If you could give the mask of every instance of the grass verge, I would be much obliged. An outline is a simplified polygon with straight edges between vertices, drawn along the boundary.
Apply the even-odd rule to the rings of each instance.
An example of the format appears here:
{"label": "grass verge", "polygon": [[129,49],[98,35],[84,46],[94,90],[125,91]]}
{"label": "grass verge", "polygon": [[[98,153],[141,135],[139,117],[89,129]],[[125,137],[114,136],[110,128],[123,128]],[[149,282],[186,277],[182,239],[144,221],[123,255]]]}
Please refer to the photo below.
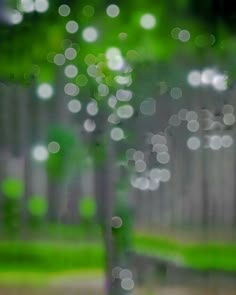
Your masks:
{"label": "grass verge", "polygon": [[197,270],[214,270],[231,271],[236,272],[236,244],[230,244],[215,242],[211,241],[207,243],[206,242],[202,243],[182,243],[176,240],[164,237],[156,237],[143,234],[136,234],[134,243],[134,247],[137,253],[150,255],[153,256],[162,257],[167,260],[173,261],[179,264],[181,264]]}

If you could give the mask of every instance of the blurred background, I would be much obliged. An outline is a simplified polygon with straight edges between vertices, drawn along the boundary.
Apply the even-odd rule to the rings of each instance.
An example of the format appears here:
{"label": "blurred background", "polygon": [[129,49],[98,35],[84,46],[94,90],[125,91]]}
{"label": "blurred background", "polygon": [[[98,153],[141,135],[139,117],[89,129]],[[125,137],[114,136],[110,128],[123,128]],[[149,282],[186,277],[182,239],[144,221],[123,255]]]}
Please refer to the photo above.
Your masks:
{"label": "blurred background", "polygon": [[129,1],[89,0],[74,1],[70,0],[0,0],[0,294],[87,294],[121,295],[125,294],[154,295],[236,294],[236,187],[235,118],[236,36],[236,12],[233,1],[213,0],[204,1],[190,0]]}

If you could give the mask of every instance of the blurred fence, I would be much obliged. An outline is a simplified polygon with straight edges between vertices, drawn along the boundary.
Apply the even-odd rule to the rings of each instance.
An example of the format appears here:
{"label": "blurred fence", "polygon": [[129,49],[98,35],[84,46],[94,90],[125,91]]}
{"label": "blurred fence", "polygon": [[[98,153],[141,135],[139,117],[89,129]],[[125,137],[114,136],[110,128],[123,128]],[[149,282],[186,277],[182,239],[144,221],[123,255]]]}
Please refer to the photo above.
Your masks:
{"label": "blurred fence", "polygon": [[[134,188],[126,194],[133,209],[136,225],[145,228],[164,226],[194,226],[203,227],[210,226],[215,227],[234,226],[236,219],[236,193],[235,178],[236,168],[235,145],[236,137],[234,123],[235,90],[220,93],[207,89],[195,89],[185,88],[181,99],[172,99],[168,93],[158,94],[155,100],[156,111],[151,115],[139,115],[129,124],[136,139],[129,147],[142,151],[145,155],[148,168],[155,168],[151,144],[152,138],[156,133],[165,137],[170,160],[161,160],[158,165],[169,171],[170,179],[165,182],[161,182],[158,189],[153,191]],[[81,125],[86,118],[86,113],[73,114],[67,110],[68,99],[64,94],[64,88],[63,83],[58,83],[54,97],[50,100],[37,99],[35,86],[26,87],[2,83],[0,87],[1,96],[0,105],[0,180],[1,184],[6,178],[16,178],[22,180],[24,184],[24,192],[21,201],[21,218],[27,222],[28,215],[27,211],[29,199],[36,195],[42,196],[49,203],[48,220],[75,223],[79,222],[80,218],[77,206],[79,199],[86,195],[96,196],[96,175],[103,172],[95,168],[90,157],[90,164],[81,169],[67,167],[66,160],[62,159],[63,164],[54,167],[54,171],[65,170],[65,175],[60,175],[56,178],[51,176],[48,169],[47,163],[40,160],[44,152],[39,150],[38,161],[33,157],[34,149],[42,144],[46,146],[53,141],[53,136],[48,135],[51,127],[60,126],[70,131],[86,144],[91,140]],[[4,198],[2,190],[0,204],[3,209]],[[71,144],[80,149],[83,145],[76,145],[72,139]],[[61,151],[66,155],[66,147]],[[117,175],[117,168],[113,174]],[[60,137],[64,138],[63,131]]]}

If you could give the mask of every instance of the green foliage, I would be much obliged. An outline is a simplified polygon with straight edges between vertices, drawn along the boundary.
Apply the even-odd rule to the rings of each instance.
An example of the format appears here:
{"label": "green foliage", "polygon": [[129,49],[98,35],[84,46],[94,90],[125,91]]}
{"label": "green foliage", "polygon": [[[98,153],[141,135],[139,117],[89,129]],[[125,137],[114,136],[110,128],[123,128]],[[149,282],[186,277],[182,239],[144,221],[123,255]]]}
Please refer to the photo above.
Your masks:
{"label": "green foliage", "polygon": [[95,222],[96,208],[96,204],[94,198],[91,196],[86,196],[79,200],[78,207],[79,212],[80,216],[80,225],[85,235],[89,237],[91,235],[98,231],[98,226]]}
{"label": "green foliage", "polygon": [[42,218],[47,212],[48,206],[46,198],[43,196],[33,195],[35,196],[31,196],[28,202],[28,207],[30,214],[34,217],[38,218]]}
{"label": "green foliage", "polygon": [[107,155],[106,154],[106,149],[103,143],[101,142],[94,143],[93,142],[91,146],[90,144],[90,152],[97,167],[104,163],[105,160]]}
{"label": "green foliage", "polygon": [[116,248],[117,246],[118,255],[123,256],[127,250],[131,250],[132,246],[133,234],[132,228],[133,226],[132,222],[133,218],[131,210],[128,199],[128,194],[129,190],[126,179],[118,183],[115,210],[114,215],[122,219],[122,226],[117,228],[113,228],[112,231],[115,242]]}
{"label": "green foliage", "polygon": [[[84,62],[85,55],[93,54],[106,77],[111,75],[104,65],[104,53],[108,47],[114,46],[121,48],[123,56],[132,64],[143,63],[150,61],[155,62],[163,60],[171,64],[173,63],[172,57],[180,54],[196,58],[196,54],[210,56],[216,61],[218,53],[222,51],[221,41],[225,41],[219,32],[224,25],[229,32],[229,24],[234,18],[227,19],[224,11],[218,11],[217,16],[211,8],[215,6],[214,1],[207,1],[202,4],[198,1],[179,0],[174,3],[167,1],[131,1],[118,4],[122,13],[116,18],[109,18],[105,13],[107,2],[94,0],[89,3],[94,6],[95,14],[89,17],[84,14],[83,7],[88,4],[84,1],[70,1],[71,15],[65,18],[59,16],[58,9],[60,1],[51,1],[49,12],[41,14],[33,13],[24,15],[24,21],[21,25],[0,28],[1,47],[0,52],[0,61],[1,67],[0,76],[5,79],[12,79],[30,82],[33,77],[40,81],[54,81],[56,67],[49,57],[59,53],[64,53],[65,45],[63,40],[70,39],[74,46],[80,43],[80,57],[73,61],[80,68],[80,72],[87,75],[87,66]],[[84,28],[90,25],[95,26],[101,35],[96,42],[90,43],[83,40],[81,33]],[[157,26],[152,30],[144,30],[140,25],[140,17],[147,12],[153,13],[157,20]],[[190,42],[180,42],[171,38],[171,30],[176,27],[189,30],[191,34]],[[204,52],[195,42],[198,35],[215,33],[218,43],[204,45]],[[80,28],[79,32],[70,37],[65,28],[66,22],[71,19],[78,21]],[[198,16],[203,16],[204,21],[199,21],[199,17],[193,18],[192,12]],[[126,38],[122,39],[118,35],[122,32],[127,33]],[[218,13],[222,13],[223,22],[219,21]]]}
{"label": "green foliage", "polygon": [[79,202],[79,213],[82,219],[86,220],[90,220],[94,218],[96,213],[96,204],[94,198],[90,196],[85,196],[87,197],[83,197]]}
{"label": "green foliage", "polygon": [[1,184],[1,189],[4,196],[13,199],[18,199],[22,196],[24,188],[23,182],[20,180],[12,178],[8,178],[4,180],[3,180]]}
{"label": "green foliage", "polygon": [[13,237],[17,235],[19,233],[21,224],[21,218],[20,203],[18,199],[13,199],[5,198],[3,201],[3,209],[2,207],[3,215],[3,229],[7,236],[9,237]]}
{"label": "green foliage", "polygon": [[54,141],[59,143],[60,147],[59,152],[54,154],[50,154],[49,158],[47,162],[47,168],[49,175],[54,178],[61,178],[68,177],[72,175],[77,171],[86,167],[87,163],[87,154],[85,148],[83,144],[79,139],[77,134],[73,130],[67,129],[64,127],[57,126],[59,127],[53,127],[49,130],[48,137],[48,142]]}
{"label": "green foliage", "polygon": [[23,194],[24,189],[23,182],[20,180],[12,178],[6,178],[1,184],[1,189],[4,196],[5,197],[3,201],[3,224],[4,230],[9,237],[14,236],[19,232],[20,226],[20,219],[21,215],[20,210],[20,200]]}

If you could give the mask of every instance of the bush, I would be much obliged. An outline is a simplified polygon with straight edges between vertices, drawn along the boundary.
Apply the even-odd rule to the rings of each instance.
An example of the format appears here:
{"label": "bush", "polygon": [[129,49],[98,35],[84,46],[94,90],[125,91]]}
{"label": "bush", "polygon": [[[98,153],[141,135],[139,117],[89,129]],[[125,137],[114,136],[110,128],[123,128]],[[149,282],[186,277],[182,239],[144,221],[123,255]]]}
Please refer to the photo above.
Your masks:
{"label": "bush", "polygon": [[20,226],[20,216],[21,218],[20,205],[21,197],[23,196],[24,188],[23,182],[18,179],[8,178],[1,182],[1,190],[3,194],[4,198],[3,203],[3,223],[4,229],[7,235],[12,236],[13,236],[19,232]]}

